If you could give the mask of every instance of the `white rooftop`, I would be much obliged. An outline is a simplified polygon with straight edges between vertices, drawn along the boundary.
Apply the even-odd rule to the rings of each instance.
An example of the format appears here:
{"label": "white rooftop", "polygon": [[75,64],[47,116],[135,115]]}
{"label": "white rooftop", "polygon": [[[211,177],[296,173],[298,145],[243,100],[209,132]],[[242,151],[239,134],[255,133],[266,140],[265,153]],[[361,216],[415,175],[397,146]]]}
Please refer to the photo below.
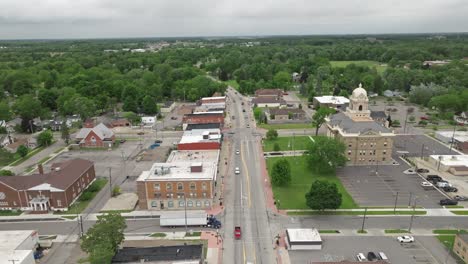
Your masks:
{"label": "white rooftop", "polygon": [[193,114],[199,115],[210,114],[222,114],[225,112],[223,111],[212,111],[208,112],[194,112]]}
{"label": "white rooftop", "polygon": [[168,163],[175,162],[185,162],[189,163],[200,162],[217,162],[219,157],[219,150],[175,150],[170,153],[170,154],[166,162]]}
{"label": "white rooftop", "polygon": [[[149,171],[143,171],[140,175],[137,181],[165,181],[188,180],[212,180],[216,179],[217,167],[217,162],[201,162],[197,164],[193,164],[189,162],[173,162],[169,163],[154,163]],[[202,164],[202,172],[191,172],[191,167],[199,165]]]}
{"label": "white rooftop", "polygon": [[288,228],[287,231],[289,239],[289,241],[294,242],[318,242],[322,241],[319,233],[317,229],[308,229]]}
{"label": "white rooftop", "polygon": [[441,164],[445,166],[464,166],[468,167],[468,155],[431,155],[430,157],[435,160],[438,161],[440,160]]}
{"label": "white rooftop", "polygon": [[[179,144],[183,144],[201,142],[219,142],[221,138],[221,134],[220,129],[194,129],[192,130],[184,131],[184,133],[179,143]],[[206,139],[202,138],[207,134],[208,138]]]}
{"label": "white rooftop", "polygon": [[23,249],[27,249],[25,248],[17,248],[26,241],[29,237],[34,236],[38,237],[37,231],[33,230],[9,230],[7,231],[0,231],[0,250],[8,250]]}
{"label": "white rooftop", "polygon": [[220,96],[218,97],[205,97],[201,98],[202,101],[213,100],[226,99],[226,96]]}
{"label": "white rooftop", "polygon": [[449,138],[451,139],[452,137],[457,141],[461,142],[465,142],[468,141],[468,131],[456,131],[454,135],[453,131],[437,131],[436,134],[438,134],[444,137]]}
{"label": "white rooftop", "polygon": [[341,96],[320,96],[318,97],[314,97],[319,103],[328,104],[340,105],[347,104],[350,102],[348,98]]}
{"label": "white rooftop", "polygon": [[14,264],[15,263],[34,263],[33,253],[32,250],[0,250],[0,264],[9,264],[14,263],[10,260],[15,260]]}

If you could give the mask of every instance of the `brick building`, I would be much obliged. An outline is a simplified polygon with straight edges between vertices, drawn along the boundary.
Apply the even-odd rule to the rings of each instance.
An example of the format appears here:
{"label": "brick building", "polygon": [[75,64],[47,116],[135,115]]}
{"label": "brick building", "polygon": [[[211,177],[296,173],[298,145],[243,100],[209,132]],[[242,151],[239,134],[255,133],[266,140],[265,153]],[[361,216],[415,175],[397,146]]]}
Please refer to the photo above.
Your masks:
{"label": "brick building", "polygon": [[269,117],[270,119],[277,120],[301,120],[305,119],[305,111],[301,109],[295,108],[270,108],[272,109],[268,109]]}
{"label": "brick building", "polygon": [[112,147],[115,141],[115,137],[114,132],[102,123],[101,123],[96,126],[92,128],[82,128],[77,134],[75,138],[75,142],[81,147],[95,147],[108,148]]}
{"label": "brick building", "polygon": [[7,210],[15,209],[45,212],[50,210],[59,211],[65,211],[95,179],[95,172],[93,162],[81,159],[75,159],[59,163],[52,164],[50,172],[44,173],[42,166],[39,167],[39,173],[26,176],[18,176],[0,177],[0,209]]}
{"label": "brick building", "polygon": [[210,112],[191,114],[184,115],[182,122],[184,131],[189,124],[201,124],[214,123],[220,123],[222,128],[224,125],[224,112],[220,111],[218,112]]}
{"label": "brick building", "polygon": [[328,136],[341,140],[346,146],[346,156],[348,159],[348,164],[356,165],[387,164],[392,163],[392,159],[393,139],[395,135],[384,123],[372,119],[370,110],[368,108],[368,103],[367,92],[360,86],[354,90],[350,99],[350,104],[345,112],[340,112],[331,116],[327,120]]}
{"label": "brick building", "polygon": [[221,141],[222,137],[221,134],[220,129],[194,129],[190,130],[186,130],[177,146],[178,150],[219,150],[221,146]]}
{"label": "brick building", "polygon": [[453,245],[453,250],[466,264],[468,261],[468,234],[457,234]]}
{"label": "brick building", "polygon": [[259,89],[255,91],[255,97],[259,98],[260,97],[272,97],[276,99],[277,100],[279,100],[283,98],[283,91],[280,89]]}
{"label": "brick building", "polygon": [[201,151],[173,151],[170,155],[166,163],[154,163],[149,171],[143,171],[137,180],[137,190],[139,201],[139,205],[141,209],[159,210],[170,209],[202,209],[211,207],[215,188],[214,184],[217,176],[217,167],[219,156],[219,151]]}

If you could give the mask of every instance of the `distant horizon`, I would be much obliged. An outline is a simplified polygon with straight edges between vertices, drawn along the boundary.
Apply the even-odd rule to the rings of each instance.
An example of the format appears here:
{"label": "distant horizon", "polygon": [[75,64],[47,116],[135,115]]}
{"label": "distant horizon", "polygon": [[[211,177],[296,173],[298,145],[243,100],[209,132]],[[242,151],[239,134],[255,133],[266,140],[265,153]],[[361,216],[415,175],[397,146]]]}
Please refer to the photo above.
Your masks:
{"label": "distant horizon", "polygon": [[123,37],[124,36],[118,37],[81,37],[47,38],[0,38],[0,42],[13,41],[61,41],[84,40],[108,40],[143,39],[162,39],[160,40],[169,39],[206,39],[210,38],[229,39],[263,39],[268,38],[291,37],[315,37],[326,36],[330,37],[351,36],[370,36],[415,35],[456,35],[460,34],[463,35],[468,34],[468,31],[457,32],[455,31],[451,32],[447,31],[445,32],[426,32],[404,33],[354,33],[332,34],[334,33],[326,34],[285,34],[247,35],[204,35],[182,36],[159,36]]}

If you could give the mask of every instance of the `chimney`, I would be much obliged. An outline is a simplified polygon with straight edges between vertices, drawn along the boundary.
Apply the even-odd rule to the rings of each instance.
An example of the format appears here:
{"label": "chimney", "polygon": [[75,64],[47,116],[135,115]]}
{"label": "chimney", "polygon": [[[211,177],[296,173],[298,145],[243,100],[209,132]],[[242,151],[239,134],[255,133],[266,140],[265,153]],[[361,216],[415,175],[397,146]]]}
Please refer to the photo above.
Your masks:
{"label": "chimney", "polygon": [[43,168],[42,164],[38,164],[38,168],[39,174],[44,174]]}

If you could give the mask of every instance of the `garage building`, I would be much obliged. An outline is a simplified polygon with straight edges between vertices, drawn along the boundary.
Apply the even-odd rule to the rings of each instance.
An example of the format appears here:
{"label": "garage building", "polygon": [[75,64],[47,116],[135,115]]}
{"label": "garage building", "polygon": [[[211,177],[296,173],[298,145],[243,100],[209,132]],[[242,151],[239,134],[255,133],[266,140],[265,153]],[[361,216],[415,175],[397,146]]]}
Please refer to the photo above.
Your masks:
{"label": "garage building", "polygon": [[291,228],[286,230],[286,242],[288,246],[289,250],[321,250],[322,246],[322,241],[319,233],[317,229],[297,229]]}

